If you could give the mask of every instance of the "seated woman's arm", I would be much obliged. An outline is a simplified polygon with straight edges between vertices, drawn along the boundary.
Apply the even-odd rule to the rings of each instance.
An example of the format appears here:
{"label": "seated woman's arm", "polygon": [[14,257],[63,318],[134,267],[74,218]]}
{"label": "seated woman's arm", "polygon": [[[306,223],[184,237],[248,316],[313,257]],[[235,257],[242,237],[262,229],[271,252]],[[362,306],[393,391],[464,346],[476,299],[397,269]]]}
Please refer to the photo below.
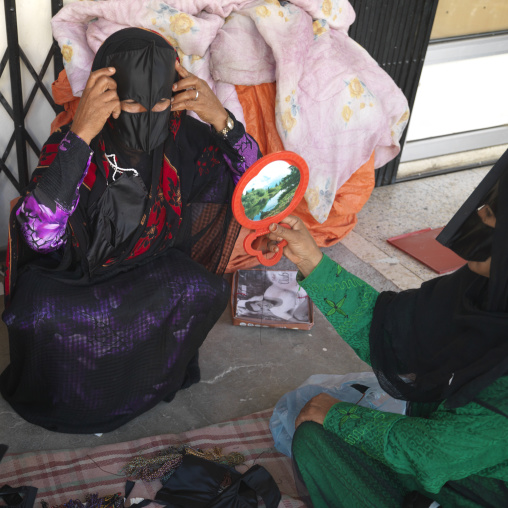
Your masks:
{"label": "seated woman's arm", "polygon": [[[473,402],[455,410],[446,410],[443,404],[427,418],[411,417],[369,409],[341,401],[331,407],[324,420],[324,428],[340,437],[349,444],[359,448],[370,456],[382,462],[398,473],[413,475],[427,491],[437,493],[448,480],[459,480],[474,474],[496,477],[495,467],[508,462],[508,418]],[[482,393],[482,399],[504,400],[508,384],[508,378],[503,377]]]}
{"label": "seated woman's arm", "polygon": [[[191,111],[197,114],[202,121],[210,125],[213,131],[217,144],[221,148],[226,163],[232,173],[235,186],[243,174],[261,155],[257,143],[250,135],[246,133],[243,124],[235,119],[231,112],[226,110],[205,81],[190,73],[177,60],[175,67],[181,79],[173,85],[173,95],[171,99],[171,111]],[[233,128],[224,135],[221,131],[228,127],[227,123],[228,115],[234,122]]]}
{"label": "seated woman's arm", "polygon": [[348,272],[321,252],[315,243],[312,237],[298,217],[289,216],[281,221],[291,226],[291,230],[273,224],[270,228],[271,250],[275,253],[278,249],[276,242],[283,238],[288,241],[288,245],[284,249],[284,255],[296,264],[300,271],[298,278],[301,285],[312,300],[334,327],[337,332],[355,351],[362,360],[370,364],[369,332],[372,319],[373,310],[379,293],[364,281]]}
{"label": "seated woman's arm", "polygon": [[233,179],[235,186],[248,168],[262,156],[257,143],[245,130],[243,124],[235,119],[232,113],[228,112],[229,116],[233,119],[234,125],[233,129],[228,132],[225,137],[221,132],[215,132],[215,136],[218,144],[222,150],[225,161],[232,174]]}
{"label": "seated woman's arm", "polygon": [[340,265],[324,254],[322,259],[309,276],[299,281],[301,285],[315,304],[333,326],[337,332],[355,351],[360,358],[370,365],[369,333],[372,319],[373,311],[379,293],[367,283],[343,269]]}
{"label": "seated woman's arm", "polygon": [[66,133],[57,132],[52,135],[44,146],[39,161],[39,165],[34,174],[26,196],[16,213],[17,219],[20,224],[22,233],[28,245],[33,249],[42,253],[54,252],[65,243],[65,233],[68,219],[75,210],[79,200],[79,189],[87,173],[93,152],[89,148],[90,141],[99,133],[110,115],[117,119],[121,112],[120,103],[116,90],[116,83],[111,77],[115,72],[115,68],[104,68],[91,73],[84,90],[70,131]]}
{"label": "seated woman's arm", "polygon": [[79,188],[85,177],[89,167],[92,153],[87,143],[72,131],[68,131],[63,137],[61,131],[52,135],[42,149],[39,164],[34,173],[31,186],[32,190],[24,198],[16,214],[24,238],[29,247],[41,253],[47,253],[57,250],[66,242],[65,235],[68,218],[72,215],[79,201]]}

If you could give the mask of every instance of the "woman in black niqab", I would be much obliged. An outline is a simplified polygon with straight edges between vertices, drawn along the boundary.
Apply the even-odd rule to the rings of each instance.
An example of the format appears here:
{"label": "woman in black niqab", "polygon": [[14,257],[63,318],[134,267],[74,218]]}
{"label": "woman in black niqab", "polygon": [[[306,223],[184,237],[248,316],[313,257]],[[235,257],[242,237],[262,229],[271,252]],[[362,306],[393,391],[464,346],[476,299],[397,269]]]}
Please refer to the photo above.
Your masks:
{"label": "woman in black niqab", "polygon": [[[508,381],[508,151],[499,161],[443,231],[439,239],[446,245],[473,260],[455,273],[426,282],[419,289],[380,293],[321,253],[299,219],[292,217],[285,219],[292,229],[271,225],[270,248],[276,249],[279,235],[289,243],[284,253],[297,264],[303,275],[300,284],[341,336],[374,371],[383,389],[392,396],[409,402],[408,412],[403,415],[377,410],[364,400],[365,393],[359,390],[357,400],[341,401],[323,392],[308,401],[297,417],[291,453],[315,506],[429,507],[433,500],[444,506],[499,507],[508,505],[508,401],[506,397]],[[330,303],[341,306],[342,313],[330,312]]]}
{"label": "woman in black niqab", "polygon": [[[199,380],[198,349],[226,307],[230,288],[222,276],[240,229],[231,212],[232,193],[239,177],[260,155],[257,144],[219,103],[207,85],[175,63],[178,57],[169,43],[160,35],[144,29],[131,28],[119,31],[106,39],[95,57],[94,67],[112,88],[98,91],[121,101],[131,103],[127,108],[105,116],[98,130],[89,128],[86,105],[93,106],[96,95],[84,93],[73,124],[54,133],[43,147],[38,168],[10,217],[11,237],[4,318],[9,334],[11,363],[0,376],[0,388],[2,395],[25,420],[51,430],[70,433],[95,433],[113,430]],[[182,105],[184,96],[188,110],[220,112],[226,126],[209,125],[186,115]],[[181,93],[168,108],[177,73],[183,76]],[[113,93],[113,75],[118,96]]]}
{"label": "woman in black niqab", "polygon": [[[482,244],[484,248],[483,256],[479,251],[471,256],[483,260],[490,259],[490,278],[477,274],[467,265],[456,272],[424,283],[420,289],[398,293],[388,292],[381,293],[375,307],[370,339],[372,365],[383,388],[392,396],[412,402],[445,403],[448,408],[462,407],[471,401],[482,403],[479,393],[500,377],[508,374],[508,151],[498,162],[437,239],[453,248],[460,246],[458,252],[469,257],[463,241],[465,224],[477,223],[478,231],[483,225],[483,230],[467,239],[467,245]],[[485,204],[489,200],[496,219],[495,228],[482,224],[476,210]]]}

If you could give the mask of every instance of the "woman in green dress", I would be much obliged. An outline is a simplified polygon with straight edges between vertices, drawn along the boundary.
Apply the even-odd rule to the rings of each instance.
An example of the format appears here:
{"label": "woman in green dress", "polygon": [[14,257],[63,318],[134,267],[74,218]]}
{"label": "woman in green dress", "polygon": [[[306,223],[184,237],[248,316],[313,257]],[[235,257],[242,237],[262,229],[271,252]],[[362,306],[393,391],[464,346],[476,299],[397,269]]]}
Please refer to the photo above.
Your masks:
{"label": "woman in green dress", "polygon": [[[340,401],[324,393],[310,399],[297,418],[292,450],[297,469],[307,488],[315,508],[425,506],[464,507],[507,507],[508,502],[508,163],[504,155],[505,168],[496,185],[498,196],[495,206],[484,206],[470,215],[483,225],[483,236],[472,236],[489,252],[487,261],[471,261],[455,273],[426,282],[420,288],[399,293],[387,292],[379,293],[366,283],[348,272],[321,252],[299,218],[291,216],[283,220],[291,229],[271,224],[269,249],[278,252],[277,241],[288,240],[283,253],[298,266],[300,283],[337,332],[374,371],[384,390],[394,397],[408,401],[407,415],[387,413]],[[473,253],[465,259],[481,259],[483,254]]]}

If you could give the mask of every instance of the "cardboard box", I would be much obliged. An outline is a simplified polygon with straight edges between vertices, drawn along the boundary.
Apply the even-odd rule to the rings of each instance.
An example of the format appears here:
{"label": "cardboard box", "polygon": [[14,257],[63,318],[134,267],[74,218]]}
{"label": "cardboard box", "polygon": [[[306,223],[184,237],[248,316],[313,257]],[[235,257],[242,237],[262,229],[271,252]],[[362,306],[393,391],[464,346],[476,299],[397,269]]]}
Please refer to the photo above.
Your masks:
{"label": "cardboard box", "polygon": [[273,327],[293,329],[310,330],[314,324],[313,304],[304,289],[300,287],[296,281],[297,270],[275,270],[253,269],[251,270],[239,270],[234,273],[232,291],[232,317],[234,325],[245,326]]}

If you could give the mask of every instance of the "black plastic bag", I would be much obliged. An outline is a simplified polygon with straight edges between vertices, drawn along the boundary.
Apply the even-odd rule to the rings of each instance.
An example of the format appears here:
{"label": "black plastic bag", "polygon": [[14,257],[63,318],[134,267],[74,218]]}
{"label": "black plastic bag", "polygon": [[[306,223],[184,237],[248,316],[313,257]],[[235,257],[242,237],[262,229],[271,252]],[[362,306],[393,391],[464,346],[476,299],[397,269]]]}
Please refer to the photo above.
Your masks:
{"label": "black plastic bag", "polygon": [[279,489],[272,477],[264,467],[255,465],[242,475],[234,469],[191,455],[185,455],[181,465],[157,493],[154,501],[172,508],[254,508],[258,506],[257,495],[261,497],[265,503],[267,508],[276,508],[280,502],[281,496]]}

